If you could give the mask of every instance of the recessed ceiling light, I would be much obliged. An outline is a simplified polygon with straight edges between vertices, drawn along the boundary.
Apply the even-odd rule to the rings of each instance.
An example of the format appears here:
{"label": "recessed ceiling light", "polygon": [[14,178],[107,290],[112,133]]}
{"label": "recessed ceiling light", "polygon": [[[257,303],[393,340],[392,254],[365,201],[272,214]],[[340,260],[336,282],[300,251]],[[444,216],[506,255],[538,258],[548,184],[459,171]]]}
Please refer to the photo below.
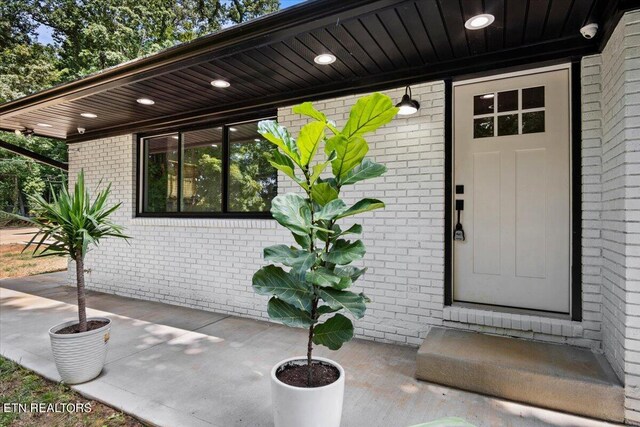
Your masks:
{"label": "recessed ceiling light", "polygon": [[97,118],[97,115],[93,113],[82,113],[80,114],[82,117],[89,118]]}
{"label": "recessed ceiling light", "polygon": [[486,94],[481,96],[482,99],[489,99],[494,98],[495,95],[493,94]]}
{"label": "recessed ceiling light", "polygon": [[211,147],[216,148],[219,146],[216,144],[211,144]]}
{"label": "recessed ceiling light", "polygon": [[253,140],[256,142],[260,142],[261,140],[257,138]]}
{"label": "recessed ceiling light", "polygon": [[228,129],[232,132],[236,132],[237,130],[237,128],[231,127]]}
{"label": "recessed ceiling light", "polygon": [[175,135],[173,135],[172,138],[178,140],[179,138],[179,136]]}
{"label": "recessed ceiling light", "polygon": [[476,30],[484,28],[490,25],[494,22],[495,18],[492,14],[481,14],[473,17],[469,19],[465,22],[465,28],[472,30]]}
{"label": "recessed ceiling light", "polygon": [[336,57],[333,55],[329,53],[325,53],[319,55],[314,58],[314,62],[320,65],[327,65],[331,64],[336,61]]}
{"label": "recessed ceiling light", "polygon": [[36,126],[39,127],[49,128],[53,126],[52,125],[43,123],[37,123]]}
{"label": "recessed ceiling light", "polygon": [[140,98],[136,100],[138,101],[137,102],[144,105],[152,105],[156,102],[148,98]]}
{"label": "recessed ceiling light", "polygon": [[218,88],[226,88],[230,86],[230,83],[227,81],[221,79],[217,79],[212,81],[211,80],[211,85]]}

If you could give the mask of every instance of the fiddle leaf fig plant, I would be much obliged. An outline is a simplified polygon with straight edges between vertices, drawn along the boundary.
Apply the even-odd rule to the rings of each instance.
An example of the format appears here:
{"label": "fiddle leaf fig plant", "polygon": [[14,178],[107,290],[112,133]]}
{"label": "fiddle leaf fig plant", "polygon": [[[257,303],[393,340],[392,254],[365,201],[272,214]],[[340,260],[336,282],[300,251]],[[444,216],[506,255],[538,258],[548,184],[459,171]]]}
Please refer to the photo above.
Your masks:
{"label": "fiddle leaf fig plant", "polygon": [[[342,219],[384,207],[384,203],[378,199],[365,198],[350,206],[340,196],[343,188],[365,180],[378,177],[386,172],[386,167],[366,158],[369,148],[365,136],[391,121],[398,111],[389,97],[378,92],[359,99],[351,110],[347,122],[342,130],[308,102],[295,106],[293,112],[307,117],[311,120],[301,128],[298,137],[294,139],[286,128],[271,120],[259,122],[259,133],[279,148],[270,159],[271,164],[290,178],[302,189],[302,194],[290,193],[275,197],[272,202],[271,212],[275,220],[291,232],[296,246],[277,245],[264,248],[264,259],[273,263],[260,269],[253,275],[253,288],[258,294],[270,296],[267,309],[269,317],[291,327],[309,328],[307,352],[308,382],[310,387],[313,344],[325,346],[332,350],[336,350],[353,338],[354,328],[351,318],[359,319],[364,316],[368,299],[364,294],[352,291],[351,287],[366,270],[350,265],[365,256],[365,245],[355,237],[363,232],[361,225],[355,224],[343,230],[339,224]],[[314,161],[322,146],[326,155],[321,161]],[[330,171],[331,177],[323,179]]]}

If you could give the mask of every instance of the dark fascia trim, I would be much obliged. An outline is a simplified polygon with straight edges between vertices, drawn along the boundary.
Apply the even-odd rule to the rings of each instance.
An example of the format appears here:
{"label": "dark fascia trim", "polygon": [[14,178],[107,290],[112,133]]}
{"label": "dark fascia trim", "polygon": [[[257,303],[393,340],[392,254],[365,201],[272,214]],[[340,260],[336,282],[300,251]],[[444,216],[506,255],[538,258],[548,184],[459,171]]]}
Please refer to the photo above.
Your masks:
{"label": "dark fascia trim", "polygon": [[0,147],[9,151],[16,154],[26,157],[38,162],[52,167],[57,168],[65,172],[68,172],[68,164],[58,161],[34,152],[19,146],[0,140]]}
{"label": "dark fascia trim", "polygon": [[229,28],[162,51],[153,55],[122,64],[72,82],[67,83],[0,105],[0,115],[9,116],[63,101],[68,101],[134,82],[139,81],[211,60],[213,58],[220,59],[233,54],[286,39],[298,33],[315,29],[392,6],[406,0],[348,0],[317,0],[306,2]]}
{"label": "dark fascia trim", "polygon": [[[571,69],[571,97],[570,101],[571,111],[571,134],[572,190],[571,194],[572,202],[571,218],[572,222],[572,230],[571,287],[571,319],[578,322],[582,321],[582,180],[581,150],[582,146],[581,81],[581,69],[580,65],[581,57],[572,58]],[[444,305],[449,307],[453,302],[453,279],[452,275],[453,259],[452,235],[453,231],[452,220],[452,201],[455,196],[452,188],[453,172],[453,139],[452,135],[453,117],[453,92],[450,87],[450,83],[445,80],[445,110],[444,114],[445,126],[444,136],[445,142],[445,210],[444,243],[445,247],[444,262]]]}
{"label": "dark fascia trim", "polygon": [[585,40],[580,36],[537,44],[525,48],[517,48],[440,63],[429,67],[422,66],[384,73],[364,78],[355,78],[333,82],[329,85],[319,86],[289,92],[285,98],[279,94],[259,99],[250,98],[234,105],[226,106],[224,110],[219,108],[195,110],[178,115],[160,117],[155,119],[129,123],[93,131],[88,131],[81,135],[75,134],[68,137],[68,142],[73,143],[147,130],[155,131],[201,121],[222,120],[225,117],[232,117],[252,110],[284,107],[301,101],[320,100],[378,90],[383,90],[423,82],[449,78],[461,75],[497,70],[503,68],[535,64],[543,61],[564,60],[597,52],[597,44]]}

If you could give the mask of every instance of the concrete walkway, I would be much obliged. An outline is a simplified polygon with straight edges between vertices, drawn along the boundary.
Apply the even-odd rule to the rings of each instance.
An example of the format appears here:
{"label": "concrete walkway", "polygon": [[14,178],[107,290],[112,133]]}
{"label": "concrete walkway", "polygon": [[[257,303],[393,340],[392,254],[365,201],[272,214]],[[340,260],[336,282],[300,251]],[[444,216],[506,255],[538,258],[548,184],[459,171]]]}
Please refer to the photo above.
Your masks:
{"label": "concrete walkway", "polygon": [[[91,316],[106,315],[113,320],[109,353],[104,371],[95,381],[72,387],[80,393],[131,414],[148,423],[164,426],[248,426],[253,427],[272,426],[269,374],[271,367],[281,359],[302,353],[305,347],[305,332],[268,323],[197,310],[91,292],[88,298]],[[459,416],[478,426],[603,426],[611,424],[492,398],[414,380],[416,349],[354,340],[336,353],[319,348],[317,354],[331,357],[343,365],[347,373],[342,427],[403,427],[447,416]],[[50,379],[59,380],[52,358],[47,330],[52,325],[75,318],[75,289],[64,285],[67,273],[54,273],[32,277],[0,280],[0,353]]]}
{"label": "concrete walkway", "polygon": [[0,228],[0,244],[15,244],[17,243],[24,244],[30,241],[34,234],[39,229],[30,227],[7,227],[3,228]]}

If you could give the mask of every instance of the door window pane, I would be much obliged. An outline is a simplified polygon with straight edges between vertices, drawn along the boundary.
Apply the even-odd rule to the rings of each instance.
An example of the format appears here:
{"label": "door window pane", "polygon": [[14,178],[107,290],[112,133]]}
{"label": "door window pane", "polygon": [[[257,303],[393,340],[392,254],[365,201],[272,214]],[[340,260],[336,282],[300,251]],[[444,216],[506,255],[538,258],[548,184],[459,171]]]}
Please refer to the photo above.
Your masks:
{"label": "door window pane", "polygon": [[545,105],[545,98],[544,85],[539,87],[527,88],[522,90],[522,109],[543,108]]}
{"label": "door window pane", "polygon": [[228,208],[229,212],[268,212],[271,207],[271,200],[277,195],[277,172],[270,164],[268,160],[270,155],[275,151],[275,146],[261,137],[257,130],[257,122],[229,126],[229,169]]}
{"label": "door window pane", "polygon": [[474,119],[474,138],[478,138],[493,137],[494,135],[494,117],[488,117],[486,118],[478,118]]}
{"label": "door window pane", "polygon": [[522,130],[523,134],[545,132],[545,111],[538,111],[536,112],[530,112],[522,114],[523,126]]}
{"label": "door window pane", "polygon": [[494,112],[494,102],[495,94],[484,94],[480,95],[474,96],[474,115],[478,115],[489,114]]}
{"label": "door window pane", "polygon": [[498,136],[514,135],[518,134],[518,114],[509,114],[507,115],[498,116]]}
{"label": "door window pane", "polygon": [[181,210],[187,212],[222,212],[222,155],[223,135],[222,128],[218,127],[187,132],[183,133],[182,188],[182,201]]}
{"label": "door window pane", "polygon": [[151,138],[145,140],[144,199],[144,212],[177,212],[177,198],[178,190],[177,186],[178,144],[178,134],[164,136]]}
{"label": "door window pane", "polygon": [[518,90],[511,90],[513,91],[498,92],[498,112],[514,111],[518,109]]}

